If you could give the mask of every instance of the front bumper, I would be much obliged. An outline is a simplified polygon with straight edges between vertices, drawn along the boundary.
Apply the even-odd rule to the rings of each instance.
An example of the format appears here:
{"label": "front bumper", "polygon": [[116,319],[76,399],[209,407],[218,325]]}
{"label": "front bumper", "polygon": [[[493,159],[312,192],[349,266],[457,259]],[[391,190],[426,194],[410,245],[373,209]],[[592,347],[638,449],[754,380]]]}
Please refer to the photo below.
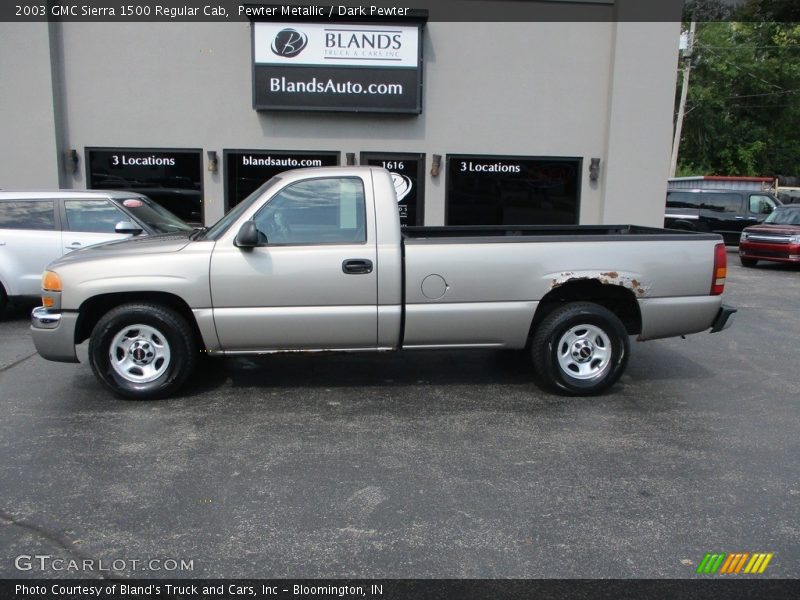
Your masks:
{"label": "front bumper", "polygon": [[710,330],[710,333],[718,332],[728,328],[731,326],[735,317],[734,316],[737,311],[738,310],[728,305],[723,304],[720,308],[716,318],[715,319]]}
{"label": "front bumper", "polygon": [[781,244],[750,241],[741,241],[739,249],[739,254],[743,258],[781,262],[796,263],[800,263],[800,244]]}
{"label": "front bumper", "polygon": [[43,307],[35,307],[31,315],[31,332],[34,345],[38,353],[45,359],[60,362],[78,362],[75,346],[75,330],[78,317],[78,312],[51,312]]}

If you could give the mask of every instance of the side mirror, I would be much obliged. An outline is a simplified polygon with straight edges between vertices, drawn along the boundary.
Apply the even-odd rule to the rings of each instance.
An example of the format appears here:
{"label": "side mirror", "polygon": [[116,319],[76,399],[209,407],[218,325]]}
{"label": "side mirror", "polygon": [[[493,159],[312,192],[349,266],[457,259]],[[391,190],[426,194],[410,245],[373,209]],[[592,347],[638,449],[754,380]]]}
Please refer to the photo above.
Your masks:
{"label": "side mirror", "polygon": [[130,221],[119,221],[115,226],[115,233],[124,234],[131,234],[135,236],[140,234],[144,231],[142,228]]}
{"label": "side mirror", "polygon": [[259,233],[254,221],[250,220],[245,222],[240,228],[234,241],[235,246],[245,249],[249,249],[259,245]]}

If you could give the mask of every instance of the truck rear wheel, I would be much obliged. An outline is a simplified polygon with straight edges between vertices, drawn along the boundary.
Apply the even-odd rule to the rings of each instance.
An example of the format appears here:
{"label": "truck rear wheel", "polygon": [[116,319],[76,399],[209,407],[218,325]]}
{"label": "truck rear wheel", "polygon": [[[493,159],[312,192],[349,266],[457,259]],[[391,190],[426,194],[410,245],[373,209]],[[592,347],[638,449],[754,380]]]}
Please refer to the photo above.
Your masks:
{"label": "truck rear wheel", "polygon": [[127,399],[142,400],[162,398],[175,392],[186,380],[194,368],[197,358],[198,348],[192,329],[181,315],[168,307],[157,304],[130,303],[114,308],[103,316],[95,326],[90,337],[89,360],[93,371],[100,381],[115,393]]}
{"label": "truck rear wheel", "polygon": [[8,303],[8,297],[5,290],[3,285],[0,283],[0,319],[2,319]]}
{"label": "truck rear wheel", "polygon": [[590,302],[573,302],[552,311],[536,328],[532,342],[531,351],[534,368],[545,386],[556,393],[579,396],[596,395],[607,389],[617,381],[626,367],[629,349],[628,334],[620,319],[608,309]]}

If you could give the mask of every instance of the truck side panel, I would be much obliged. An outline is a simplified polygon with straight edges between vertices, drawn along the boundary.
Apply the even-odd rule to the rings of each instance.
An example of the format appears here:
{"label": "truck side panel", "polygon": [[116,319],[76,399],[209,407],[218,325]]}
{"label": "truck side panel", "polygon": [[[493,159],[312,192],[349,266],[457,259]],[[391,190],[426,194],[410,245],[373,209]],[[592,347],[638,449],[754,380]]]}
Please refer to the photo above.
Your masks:
{"label": "truck side panel", "polygon": [[[604,241],[551,242],[546,239],[514,242],[492,240],[461,242],[457,240],[428,243],[424,240],[406,241],[406,314],[404,347],[463,345],[492,345],[516,348],[524,346],[538,301],[558,287],[574,281],[595,280],[602,284],[625,287],[643,305],[652,299],[662,299],[643,315],[643,322],[655,317],[658,310],[669,312],[670,319],[659,319],[656,325],[645,324],[653,337],[663,337],[696,331],[709,327],[721,303],[720,296],[709,296],[714,247],[717,241],[712,239],[687,240],[681,244],[673,240],[649,239],[645,241],[626,240],[623,236],[610,236]],[[676,316],[688,302],[701,308],[691,324]],[[492,318],[495,310],[504,314],[505,318]]]}

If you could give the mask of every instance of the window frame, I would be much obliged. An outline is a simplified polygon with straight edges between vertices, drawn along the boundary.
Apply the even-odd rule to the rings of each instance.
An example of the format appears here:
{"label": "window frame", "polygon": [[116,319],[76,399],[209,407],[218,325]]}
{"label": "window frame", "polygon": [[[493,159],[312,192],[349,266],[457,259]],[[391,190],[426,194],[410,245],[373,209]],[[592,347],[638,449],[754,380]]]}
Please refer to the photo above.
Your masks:
{"label": "window frame", "polygon": [[[743,195],[735,191],[712,192],[708,191],[704,191],[699,193],[703,200],[700,207],[703,210],[709,211],[716,215],[723,215],[725,214],[738,215],[742,214],[743,202]],[[720,200],[725,200],[729,199],[734,200],[737,205],[734,210],[728,210],[729,207],[733,207],[733,203],[729,204]],[[715,198],[720,202],[714,203]],[[723,210],[717,210],[719,206]]]}
{"label": "window frame", "polygon": [[[762,192],[755,192],[750,194],[749,195],[747,201],[747,212],[752,215],[767,215],[774,211],[780,204],[773,198],[769,195]],[[772,209],[769,213],[757,212],[752,211],[751,208],[752,207],[751,203],[754,197],[765,198],[773,203]]]}
{"label": "window frame", "polygon": [[69,220],[67,202],[105,202],[118,211],[123,216],[122,220],[129,220],[142,227],[142,225],[113,201],[109,198],[105,197],[103,198],[63,198],[61,201],[61,209],[63,210],[62,231],[73,233],[101,233],[99,234],[117,233],[113,228],[110,232],[106,231],[89,231],[77,229],[73,229]]}
{"label": "window frame", "polygon": [[261,206],[257,210],[248,220],[255,222],[259,214],[268,208],[271,203],[281,194],[292,186],[316,181],[333,179],[340,180],[348,179],[357,181],[361,187],[363,203],[362,206],[362,215],[364,226],[364,240],[359,242],[352,241],[312,242],[289,242],[277,243],[268,241],[265,243],[258,243],[255,247],[299,247],[322,246],[366,246],[369,242],[369,236],[367,214],[367,204],[366,191],[367,187],[363,178],[351,175],[349,176],[323,176],[299,180],[289,183],[278,190]]}
{"label": "window frame", "polygon": [[61,199],[57,198],[7,198],[0,200],[0,205],[15,202],[50,202],[52,205],[52,227],[48,229],[21,227],[7,227],[0,225],[0,231],[31,231],[60,232],[63,228],[63,224],[60,215],[59,204]]}

